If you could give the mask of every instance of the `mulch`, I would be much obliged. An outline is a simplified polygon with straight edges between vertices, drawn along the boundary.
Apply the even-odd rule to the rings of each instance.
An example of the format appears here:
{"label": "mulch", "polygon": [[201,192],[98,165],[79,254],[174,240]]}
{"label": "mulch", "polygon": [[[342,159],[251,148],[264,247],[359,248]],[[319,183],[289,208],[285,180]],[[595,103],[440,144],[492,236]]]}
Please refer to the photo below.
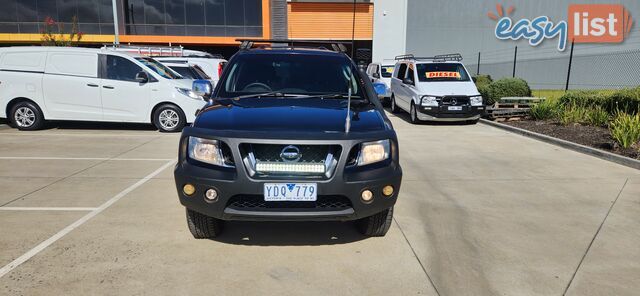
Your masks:
{"label": "mulch", "polygon": [[633,147],[625,149],[619,146],[611,136],[609,130],[604,127],[590,126],[578,124],[563,125],[556,121],[550,120],[521,120],[517,121],[507,121],[502,123],[512,126],[565,140],[599,149],[636,159],[640,159],[640,146]]}

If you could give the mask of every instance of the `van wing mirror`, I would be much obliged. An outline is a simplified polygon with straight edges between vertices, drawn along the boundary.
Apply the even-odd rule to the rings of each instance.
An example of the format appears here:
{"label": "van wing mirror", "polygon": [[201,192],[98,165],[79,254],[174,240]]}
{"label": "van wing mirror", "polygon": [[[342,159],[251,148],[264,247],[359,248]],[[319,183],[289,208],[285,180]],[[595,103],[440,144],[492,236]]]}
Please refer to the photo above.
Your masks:
{"label": "van wing mirror", "polygon": [[192,86],[192,91],[199,96],[203,97],[205,100],[209,100],[212,94],[213,88],[211,82],[207,80],[194,80]]}
{"label": "van wing mirror", "polygon": [[379,79],[380,78],[380,74],[378,73],[374,73],[371,75],[375,78]]}
{"label": "van wing mirror", "polygon": [[147,73],[143,71],[141,71],[136,74],[135,79],[136,82],[144,84],[145,83],[149,82],[149,77]]}
{"label": "van wing mirror", "polygon": [[473,82],[476,83],[477,83],[477,77],[472,77]]}
{"label": "van wing mirror", "polygon": [[403,81],[404,84],[408,84],[412,85],[414,84],[413,80],[412,80],[409,78],[404,78]]}

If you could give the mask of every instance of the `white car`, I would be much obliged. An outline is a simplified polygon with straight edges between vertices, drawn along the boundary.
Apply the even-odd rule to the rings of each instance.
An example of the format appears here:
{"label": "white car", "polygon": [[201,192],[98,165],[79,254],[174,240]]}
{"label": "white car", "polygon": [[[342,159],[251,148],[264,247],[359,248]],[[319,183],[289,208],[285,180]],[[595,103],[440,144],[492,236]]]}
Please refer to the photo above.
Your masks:
{"label": "white car", "polygon": [[213,83],[212,79],[197,65],[193,64],[183,63],[174,63],[160,62],[164,65],[168,67],[182,76],[183,78],[195,80],[207,80]]}
{"label": "white car", "polygon": [[385,85],[386,91],[384,95],[380,95],[382,102],[386,102],[390,100],[391,94],[391,78],[394,71],[395,64],[374,62],[369,65],[366,72],[372,83],[381,83]]}
{"label": "white car", "polygon": [[461,62],[463,58],[458,54],[439,55],[434,57],[419,58],[410,54],[396,57],[397,61],[391,83],[391,111],[395,113],[402,110],[410,113],[411,123],[417,123],[421,121],[466,121],[472,123],[476,123],[484,112],[483,98],[478,91],[469,73]]}
{"label": "white car", "polygon": [[227,60],[224,59],[220,56],[215,56],[210,57],[193,56],[173,57],[155,57],[153,58],[163,63],[186,63],[199,66],[210,78],[214,87],[215,87],[221,76],[225,65],[227,64]]}
{"label": "white car", "polygon": [[166,132],[180,131],[185,124],[195,121],[195,113],[207,103],[202,97],[192,90],[193,80],[183,78],[173,71],[151,58],[129,53],[101,49],[58,47],[37,47],[30,46],[0,48],[0,118],[7,118],[12,125],[22,130],[35,130],[41,128],[46,120],[98,121],[113,122],[152,123],[161,131]]}

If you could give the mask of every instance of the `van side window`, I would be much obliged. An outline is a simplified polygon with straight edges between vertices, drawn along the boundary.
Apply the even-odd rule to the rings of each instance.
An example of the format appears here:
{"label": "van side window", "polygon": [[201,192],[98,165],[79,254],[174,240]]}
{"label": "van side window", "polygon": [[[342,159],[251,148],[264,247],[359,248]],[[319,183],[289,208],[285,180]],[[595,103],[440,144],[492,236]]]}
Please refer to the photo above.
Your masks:
{"label": "van side window", "polygon": [[406,79],[407,78],[414,82],[413,85],[415,85],[415,78],[413,66],[410,66],[407,71],[408,71],[406,75]]}
{"label": "van side window", "polygon": [[104,78],[114,80],[129,81],[136,82],[135,77],[138,72],[143,71],[141,67],[130,61],[124,58],[118,56],[108,55],[106,57],[106,68],[104,72]]}
{"label": "van side window", "polygon": [[403,63],[398,67],[398,70],[395,78],[397,78],[401,80],[403,80],[405,76],[405,73],[407,68],[407,64]]}

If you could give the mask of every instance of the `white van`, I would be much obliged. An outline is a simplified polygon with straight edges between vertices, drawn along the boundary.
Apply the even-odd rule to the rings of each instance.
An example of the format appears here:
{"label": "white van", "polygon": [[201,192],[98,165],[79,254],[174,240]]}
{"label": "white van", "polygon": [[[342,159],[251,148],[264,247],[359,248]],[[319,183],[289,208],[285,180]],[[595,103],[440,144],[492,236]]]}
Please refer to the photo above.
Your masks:
{"label": "white van", "polygon": [[151,58],[123,52],[118,52],[100,49],[58,47],[8,47],[0,49],[0,118],[8,118],[11,124],[21,130],[34,130],[42,127],[45,120],[61,120],[152,123],[161,131],[168,132],[180,131],[184,125],[194,120],[196,112],[207,103],[202,97],[192,91],[193,80],[185,79],[165,66]]}
{"label": "white van", "polygon": [[211,79],[210,79],[214,87],[215,87],[221,76],[225,65],[227,64],[227,60],[224,59],[220,56],[203,57],[197,56],[186,56],[182,57],[155,57],[153,58],[163,63],[186,63],[199,66]]}
{"label": "white van", "polygon": [[485,111],[482,97],[478,91],[469,73],[461,62],[463,57],[459,54],[440,55],[433,57],[419,58],[409,54],[396,57],[397,61],[391,83],[391,111],[396,112],[403,110],[410,113],[411,123],[417,123],[421,121],[466,121],[472,123],[476,123]]}
{"label": "white van", "polygon": [[386,62],[386,58],[383,63],[377,62],[371,63],[368,67],[366,72],[370,80],[374,83],[382,83],[386,86],[386,91],[384,95],[379,95],[381,98],[383,103],[387,103],[390,99],[391,95],[391,78],[394,71],[395,63]]}

